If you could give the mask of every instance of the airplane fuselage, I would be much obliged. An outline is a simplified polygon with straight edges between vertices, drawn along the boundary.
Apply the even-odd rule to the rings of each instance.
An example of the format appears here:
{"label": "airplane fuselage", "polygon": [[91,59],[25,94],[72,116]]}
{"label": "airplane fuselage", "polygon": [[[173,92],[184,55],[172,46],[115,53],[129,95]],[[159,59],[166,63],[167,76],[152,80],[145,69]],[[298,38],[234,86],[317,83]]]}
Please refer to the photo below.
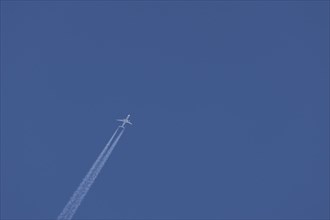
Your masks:
{"label": "airplane fuselage", "polygon": [[121,124],[120,127],[124,128],[125,124],[129,124],[132,125],[132,124],[129,120],[130,115],[129,115],[124,119],[118,119],[116,120],[122,122],[122,126]]}

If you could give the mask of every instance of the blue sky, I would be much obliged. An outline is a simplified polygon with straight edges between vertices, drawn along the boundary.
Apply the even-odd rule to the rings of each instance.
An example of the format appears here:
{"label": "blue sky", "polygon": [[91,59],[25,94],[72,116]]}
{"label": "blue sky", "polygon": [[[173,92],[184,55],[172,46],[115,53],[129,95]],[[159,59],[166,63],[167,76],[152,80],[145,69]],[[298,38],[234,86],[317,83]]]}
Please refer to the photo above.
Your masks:
{"label": "blue sky", "polygon": [[1,1],[1,219],[55,219],[118,125],[114,120],[130,113],[133,126],[127,129],[103,170],[75,216],[80,219],[101,218],[105,219],[126,218],[207,218],[224,219],[228,218],[329,219],[329,1],[123,1]]}

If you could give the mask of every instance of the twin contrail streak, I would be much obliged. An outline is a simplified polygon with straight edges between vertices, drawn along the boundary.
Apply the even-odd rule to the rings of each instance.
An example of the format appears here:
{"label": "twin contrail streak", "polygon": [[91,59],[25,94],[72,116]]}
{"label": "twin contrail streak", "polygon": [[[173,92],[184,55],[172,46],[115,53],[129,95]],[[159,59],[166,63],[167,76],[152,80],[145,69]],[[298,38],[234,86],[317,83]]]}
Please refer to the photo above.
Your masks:
{"label": "twin contrail streak", "polygon": [[71,220],[74,215],[79,207],[81,203],[91,187],[100,172],[108,159],[119,140],[124,131],[124,126],[119,126],[114,133],[100,154],[97,159],[84,178],[77,189],[72,196],[58,217],[58,220]]}

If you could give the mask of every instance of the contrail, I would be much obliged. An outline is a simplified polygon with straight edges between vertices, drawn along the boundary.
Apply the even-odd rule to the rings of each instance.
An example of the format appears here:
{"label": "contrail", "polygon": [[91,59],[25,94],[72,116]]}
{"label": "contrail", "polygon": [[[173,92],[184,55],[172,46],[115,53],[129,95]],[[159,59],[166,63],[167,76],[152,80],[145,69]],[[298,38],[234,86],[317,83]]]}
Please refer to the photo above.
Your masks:
{"label": "contrail", "polygon": [[[100,172],[108,159],[119,140],[124,131],[124,127],[123,126],[119,126],[114,133],[100,154],[97,159],[84,178],[77,189],[72,196],[60,214],[57,219],[60,220],[71,220],[74,215],[79,207],[81,203],[91,187]],[[114,138],[118,132],[119,130],[119,132],[118,136],[114,139]],[[112,142],[113,138],[114,140],[112,144]]]}

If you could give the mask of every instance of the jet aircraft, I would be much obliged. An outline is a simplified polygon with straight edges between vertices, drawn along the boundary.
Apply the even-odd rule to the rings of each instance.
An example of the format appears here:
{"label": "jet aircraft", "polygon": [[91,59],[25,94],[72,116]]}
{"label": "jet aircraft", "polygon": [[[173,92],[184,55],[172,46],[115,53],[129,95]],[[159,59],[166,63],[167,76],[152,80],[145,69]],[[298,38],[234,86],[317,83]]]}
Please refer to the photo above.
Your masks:
{"label": "jet aircraft", "polygon": [[125,124],[130,124],[131,125],[133,124],[129,121],[130,113],[126,118],[122,119],[117,119],[117,121],[123,122],[121,126],[120,127],[124,128]]}

